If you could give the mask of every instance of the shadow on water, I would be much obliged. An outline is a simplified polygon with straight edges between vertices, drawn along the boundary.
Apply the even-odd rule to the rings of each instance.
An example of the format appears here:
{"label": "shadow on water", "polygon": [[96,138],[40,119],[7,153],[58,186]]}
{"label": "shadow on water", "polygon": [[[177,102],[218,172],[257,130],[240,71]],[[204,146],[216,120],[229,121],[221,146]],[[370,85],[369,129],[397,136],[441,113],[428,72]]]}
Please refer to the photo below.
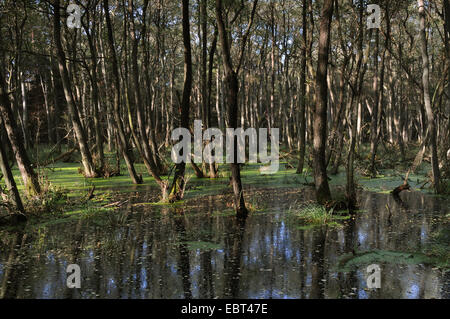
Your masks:
{"label": "shadow on water", "polygon": [[[245,220],[237,220],[226,205],[231,201],[225,196],[209,196],[189,201],[180,207],[169,207],[157,205],[135,205],[148,195],[137,196],[120,210],[63,224],[43,226],[20,232],[3,231],[0,236],[0,298],[270,298],[449,298],[449,272],[423,263],[401,263],[381,260],[381,289],[367,289],[367,264],[362,264],[345,271],[337,267],[344,256],[357,252],[380,251],[415,252],[424,249],[434,234],[448,230],[448,222],[442,222],[442,218],[450,213],[449,200],[412,192],[403,194],[400,201],[386,194],[364,193],[360,196],[361,211],[340,226],[327,226],[309,229],[302,228],[289,213],[289,208],[295,203],[308,202],[314,195],[305,190],[275,189],[248,193],[255,205],[264,203],[264,209],[253,213]],[[81,289],[67,289],[66,284],[66,267],[70,264],[80,264],[82,277]]]}

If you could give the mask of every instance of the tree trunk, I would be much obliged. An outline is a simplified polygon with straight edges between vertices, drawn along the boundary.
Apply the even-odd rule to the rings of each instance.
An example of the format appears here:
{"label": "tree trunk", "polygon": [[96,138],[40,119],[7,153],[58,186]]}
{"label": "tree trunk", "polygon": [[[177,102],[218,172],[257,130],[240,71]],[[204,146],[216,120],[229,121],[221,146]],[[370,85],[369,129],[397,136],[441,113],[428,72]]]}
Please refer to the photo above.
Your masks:
{"label": "tree trunk", "polygon": [[68,106],[70,115],[82,158],[82,161],[84,169],[84,175],[89,178],[96,177],[95,167],[93,163],[91,153],[87,141],[86,133],[81,123],[76,103],[74,98],[66,64],[66,60],[61,41],[61,29],[60,25],[61,21],[60,16],[60,1],[56,0],[54,6],[54,39],[57,50],[58,63],[65,96]]}
{"label": "tree trunk", "polygon": [[331,25],[333,14],[333,8],[334,0],[325,0],[323,5],[320,24],[319,49],[318,63],[316,77],[316,102],[314,116],[314,175],[317,201],[321,204],[331,201],[331,194],[328,182],[328,178],[326,168],[326,152],[327,130],[327,118],[328,96],[327,75]]}
{"label": "tree trunk", "polygon": [[29,149],[31,145],[30,143],[30,139],[28,129],[28,108],[27,99],[26,84],[24,78],[23,72],[21,70],[19,74],[20,83],[20,87],[22,102],[22,121],[23,135],[24,145],[25,149]]}
{"label": "tree trunk", "polygon": [[418,0],[420,20],[420,36],[422,59],[423,76],[422,80],[423,84],[424,102],[427,117],[430,136],[432,169],[434,188],[436,193],[440,193],[440,178],[439,163],[437,145],[437,132],[434,112],[433,112],[430,95],[429,66],[428,48],[426,30],[426,13],[424,5],[424,0]]}
{"label": "tree trunk", "polygon": [[[216,26],[214,32],[214,37],[212,42],[209,54],[209,61],[208,80],[207,84],[208,88],[207,95],[207,107],[209,108],[208,115],[208,120],[207,127],[212,127],[212,111],[213,107],[211,103],[212,103],[212,88],[213,74],[214,58],[217,46],[218,31]],[[217,169],[215,163],[210,163],[209,175],[211,179],[217,177]],[[219,94],[219,86],[217,86],[217,98]],[[217,74],[219,74],[219,70],[217,68]],[[220,119],[219,124],[220,126]]]}
{"label": "tree trunk", "polygon": [[379,103],[379,97],[380,99],[379,90],[379,64],[378,60],[379,54],[379,31],[377,28],[376,35],[374,57],[374,71],[375,75],[373,81],[374,105],[373,103],[371,118],[370,152],[371,160],[369,170],[372,178],[376,178],[376,168],[375,164],[377,148],[378,144],[378,125]]}
{"label": "tree trunk", "polygon": [[[131,18],[131,22],[130,35],[133,42],[132,49],[132,72],[134,93],[138,125],[139,134],[140,140],[135,132],[130,109],[128,106],[128,108],[130,125],[133,138],[149,174],[153,177],[161,189],[163,202],[167,199],[167,182],[162,180],[159,174],[157,166],[154,162],[147,135],[145,131],[145,126],[144,122],[142,97],[139,84],[138,53],[138,47],[140,38],[136,36],[136,27],[133,17],[134,13],[133,6],[133,1],[129,1],[128,6],[128,12]],[[148,0],[145,0],[143,9],[144,17],[148,6]],[[145,28],[142,33],[142,35],[146,33]]]}
{"label": "tree trunk", "polygon": [[[444,0],[444,20],[445,18],[444,26],[445,32],[444,36],[446,52],[446,58],[447,70],[446,79],[447,77],[446,100],[445,109],[448,115],[450,112],[450,0]],[[445,137],[445,142],[444,147],[445,145],[444,153],[446,153],[444,158],[448,158],[450,151],[450,118],[447,121],[447,126],[446,131],[447,133]]]}
{"label": "tree trunk", "polygon": [[[95,136],[96,145],[97,153],[98,168],[99,172],[102,172],[104,167],[104,160],[103,139],[101,123],[100,115],[99,113],[100,103],[97,72],[98,72],[97,51],[92,38],[96,34],[92,34],[88,27],[85,26],[85,30],[91,55],[92,66],[92,70],[90,73],[91,87],[92,101],[93,117]],[[87,11],[87,16],[89,22],[89,11]],[[95,22],[95,15],[94,17],[94,24]]]}
{"label": "tree trunk", "polygon": [[[181,114],[180,127],[183,128],[189,129],[190,102],[192,87],[192,59],[190,37],[189,12],[189,0],[182,0],[182,17],[183,33],[184,55],[184,86],[181,104]],[[183,161],[176,165],[175,173],[169,193],[169,198],[171,201],[182,199],[185,181],[185,171],[186,163]],[[186,152],[190,150],[183,150]]]}
{"label": "tree trunk", "polygon": [[0,74],[0,114],[3,119],[3,122],[16,159],[17,164],[24,183],[27,195],[31,196],[39,194],[41,190],[37,174],[33,170],[32,166],[20,137],[18,129],[11,107],[11,103],[7,93],[5,80],[1,71]]}
{"label": "tree trunk", "polygon": [[[2,172],[7,188],[9,192],[9,199],[15,207],[20,214],[15,215],[16,222],[21,222],[26,221],[25,209],[24,209],[20,195],[18,190],[12,173],[10,168],[6,154],[5,145],[1,140],[1,136],[4,133],[0,129],[0,168]],[[2,123],[1,117],[0,119],[0,123]]]}
{"label": "tree trunk", "polygon": [[[364,33],[363,28],[360,28],[357,48],[357,64],[353,82],[351,86],[352,88],[352,93],[349,105],[351,118],[350,129],[350,145],[347,157],[346,174],[346,195],[349,208],[355,208],[357,203],[356,188],[356,184],[354,178],[354,168],[355,152],[357,141],[357,116],[353,106],[355,102],[358,109],[362,107],[362,92],[364,79],[367,68],[367,62],[370,46],[367,46],[365,54],[363,51]],[[364,15],[363,0],[359,0],[359,22],[362,26]],[[368,38],[373,34],[370,30]]]}
{"label": "tree trunk", "polygon": [[113,33],[109,11],[109,7],[108,0],[104,0],[103,3],[104,8],[108,34],[108,41],[110,49],[110,55],[112,60],[112,64],[114,83],[114,95],[113,110],[116,127],[116,130],[118,135],[119,147],[123,157],[126,163],[129,174],[134,184],[142,184],[142,178],[138,176],[135,170],[134,165],[132,161],[127,138],[126,137],[125,132],[121,118],[120,111],[120,79],[117,60],[116,51],[114,45],[114,40]]}
{"label": "tree trunk", "polygon": [[300,108],[299,115],[300,119],[299,124],[299,161],[296,174],[302,174],[304,167],[304,161],[306,149],[306,79],[307,57],[307,41],[308,37],[307,12],[307,0],[303,0],[302,16],[303,22],[302,26],[303,32],[303,40],[302,55],[300,83]]}
{"label": "tree trunk", "polygon": [[[222,57],[225,76],[224,75],[225,89],[225,100],[228,107],[228,124],[231,128],[236,129],[238,124],[238,93],[239,87],[237,74],[233,67],[227,31],[225,27],[223,15],[223,0],[216,0],[216,16],[222,53]],[[231,163],[231,174],[232,172],[231,182],[234,194],[234,202],[236,213],[239,218],[246,217],[248,213],[248,211],[245,204],[240,172],[240,167],[237,162],[237,148],[238,144],[235,138],[234,149],[234,163]],[[252,18],[253,18],[257,4],[257,0],[255,0],[252,12]],[[242,59],[243,50],[240,54]],[[251,24],[250,22],[248,31],[250,29]],[[245,35],[242,41],[246,41],[245,40]],[[242,48],[245,46],[245,42],[244,42]]]}

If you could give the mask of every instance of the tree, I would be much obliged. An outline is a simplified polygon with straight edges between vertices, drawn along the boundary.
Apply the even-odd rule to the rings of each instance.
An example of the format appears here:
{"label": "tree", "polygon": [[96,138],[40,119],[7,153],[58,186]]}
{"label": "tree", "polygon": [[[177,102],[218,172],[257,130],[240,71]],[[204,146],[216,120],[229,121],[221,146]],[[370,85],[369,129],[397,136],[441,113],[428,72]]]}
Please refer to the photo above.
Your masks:
{"label": "tree", "polygon": [[[26,221],[26,215],[20,195],[18,190],[10,167],[8,161],[6,154],[5,145],[1,139],[3,132],[0,131],[0,168],[4,177],[7,188],[9,192],[9,198],[12,203],[19,214],[15,214],[14,217],[16,222],[21,222]],[[3,122],[0,115],[0,124],[4,125]]]}
{"label": "tree", "polygon": [[331,200],[331,194],[328,182],[328,178],[326,168],[326,154],[327,126],[328,89],[327,80],[328,60],[330,44],[330,37],[334,0],[324,0],[321,16],[320,24],[319,47],[318,63],[316,75],[316,103],[314,113],[314,176],[317,200],[321,205]]}
{"label": "tree", "polygon": [[98,83],[98,78],[97,74],[98,70],[97,51],[94,42],[96,22],[96,17],[95,7],[98,1],[90,1],[86,7],[87,20],[90,22],[90,12],[93,11],[92,27],[90,29],[82,20],[83,29],[85,30],[91,57],[91,72],[89,72],[89,78],[91,82],[92,92],[92,102],[93,116],[95,135],[95,139],[98,161],[98,171],[103,174],[104,164],[105,166],[104,149],[104,144],[102,132],[101,121],[99,112],[100,106],[100,101]]}
{"label": "tree", "polygon": [[[239,90],[238,75],[242,62],[243,57],[248,36],[252,26],[258,0],[254,0],[249,23],[246,31],[242,39],[241,48],[237,68],[238,69],[234,70],[231,54],[227,31],[225,25],[223,14],[223,0],[216,0],[216,17],[222,53],[222,57],[225,76],[224,75],[225,89],[225,98],[228,109],[228,124],[231,128],[236,129],[238,125],[238,92]],[[231,174],[232,172],[231,183],[233,188],[235,209],[238,217],[246,217],[248,213],[245,203],[240,171],[240,167],[237,161],[237,150],[238,144],[235,137],[234,150],[234,163],[231,163]]]}
{"label": "tree", "polygon": [[306,83],[307,53],[308,25],[307,24],[307,0],[303,0],[302,17],[302,33],[303,37],[302,56],[301,67],[300,82],[300,106],[299,115],[300,119],[299,124],[299,161],[297,169],[297,174],[301,174],[303,173],[305,153],[306,149]]}
{"label": "tree", "polygon": [[426,29],[426,14],[424,0],[418,0],[419,13],[420,17],[420,36],[422,60],[422,64],[423,74],[422,78],[424,103],[428,121],[431,149],[431,159],[432,169],[434,188],[436,193],[440,193],[440,175],[438,154],[437,145],[437,131],[434,113],[432,107],[430,95],[429,64],[428,47]]}
{"label": "tree", "polygon": [[39,194],[41,190],[37,174],[34,171],[21,139],[13,112],[11,108],[11,103],[8,96],[6,83],[2,72],[0,72],[0,114],[15,156],[18,167],[28,195],[30,196]]}
{"label": "tree", "polygon": [[137,175],[131,156],[127,137],[126,137],[124,128],[120,113],[121,94],[120,87],[120,80],[118,64],[111,21],[109,10],[108,0],[103,0],[103,6],[105,13],[106,23],[107,27],[108,41],[110,51],[110,55],[112,62],[112,66],[114,86],[113,113],[114,113],[115,127],[118,139],[118,145],[126,164],[130,176],[134,184],[142,184],[142,178]]}
{"label": "tree", "polygon": [[[446,96],[446,110],[447,114],[450,114],[450,0],[444,0],[444,37],[446,53],[446,67],[445,71],[444,76],[446,76],[447,83]],[[450,119],[447,123],[447,131],[445,148],[444,152],[446,157],[448,158],[450,153]]]}
{"label": "tree", "polygon": [[[184,56],[184,85],[181,106],[181,114],[180,127],[183,128],[189,129],[190,103],[192,87],[192,58],[190,36],[189,11],[189,0],[182,0],[182,18],[183,34]],[[182,194],[184,190],[185,179],[185,171],[186,163],[183,161],[175,166],[175,173],[169,193],[169,200],[178,200],[182,198]],[[184,150],[184,152],[188,152],[191,150]]]}
{"label": "tree", "polygon": [[54,0],[54,30],[54,41],[56,46],[59,70],[61,77],[65,98],[68,106],[72,124],[74,129],[82,159],[84,171],[84,175],[89,178],[92,178],[97,176],[88,143],[85,130],[80,119],[78,110],[72,90],[72,86],[66,64],[66,57],[62,46],[61,37],[61,29],[60,22],[61,24],[60,11],[61,9],[59,0]]}

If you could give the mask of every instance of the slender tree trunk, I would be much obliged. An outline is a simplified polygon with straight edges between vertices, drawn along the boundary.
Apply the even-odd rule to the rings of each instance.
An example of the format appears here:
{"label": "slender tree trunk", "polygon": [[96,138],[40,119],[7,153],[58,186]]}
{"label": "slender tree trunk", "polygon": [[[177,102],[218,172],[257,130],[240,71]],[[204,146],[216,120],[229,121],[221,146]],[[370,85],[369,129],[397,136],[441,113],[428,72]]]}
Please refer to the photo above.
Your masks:
{"label": "slender tree trunk", "polygon": [[50,109],[50,107],[48,97],[48,91],[49,91],[48,87],[44,82],[44,81],[41,74],[39,78],[42,91],[44,99],[45,110],[47,123],[47,141],[49,144],[57,142],[53,140],[52,135],[53,128],[52,113]]}
{"label": "slender tree trunk", "polygon": [[306,87],[307,53],[308,26],[307,23],[307,0],[303,0],[302,16],[303,22],[302,26],[303,32],[303,39],[302,56],[300,81],[300,108],[299,115],[300,119],[299,124],[299,161],[296,174],[303,174],[305,156],[306,148]]}
{"label": "slender tree trunk", "polygon": [[[8,144],[1,141],[1,136],[4,133],[0,129],[0,168],[2,172],[5,183],[9,192],[9,199],[15,207],[20,214],[15,214],[15,222],[21,222],[26,221],[26,215],[19,192],[16,185],[6,154],[5,145]],[[0,124],[4,125],[3,124],[0,114]]]}
{"label": "slender tree trunk", "polygon": [[[354,77],[353,84],[351,85],[352,89],[352,93],[349,106],[350,110],[349,110],[351,118],[350,127],[350,145],[347,158],[346,173],[346,195],[349,208],[354,208],[357,202],[356,187],[354,176],[354,168],[355,152],[357,141],[357,116],[355,111],[354,113],[354,102],[359,109],[362,104],[362,91],[364,78],[367,68],[367,60],[365,55],[368,59],[369,49],[368,45],[366,54],[363,52],[364,32],[362,28],[360,28],[357,48],[357,64]],[[363,0],[359,0],[359,22],[362,26],[364,14]],[[368,39],[372,33],[370,30]],[[361,72],[361,67],[363,68]]]}
{"label": "slender tree trunk", "polygon": [[[189,9],[189,0],[182,0],[182,18],[183,32],[184,54],[184,86],[181,104],[181,114],[180,127],[183,128],[189,129],[190,102],[192,90],[192,60],[190,36]],[[169,198],[171,201],[182,199],[185,181],[185,171],[186,163],[183,161],[176,165],[175,173],[169,193]]]}
{"label": "slender tree trunk", "polygon": [[334,0],[324,0],[322,11],[320,24],[319,47],[319,53],[316,77],[316,102],[314,116],[314,175],[317,201],[321,204],[331,201],[331,194],[328,182],[328,178],[326,168],[326,152],[327,130],[327,118],[328,96],[327,76],[330,41],[331,21],[332,23]]}
{"label": "slender tree trunk", "polygon": [[[93,117],[95,136],[96,146],[97,152],[98,168],[99,172],[103,172],[104,164],[104,153],[103,146],[104,142],[102,133],[101,120],[99,112],[100,104],[97,71],[98,73],[97,51],[93,41],[93,36],[96,36],[93,33],[93,27],[90,31],[88,27],[85,27],[85,31],[87,36],[91,57],[92,70],[90,73],[91,87],[92,101]],[[89,11],[87,11],[88,17],[89,21]],[[94,21],[96,17],[94,16]],[[95,25],[95,21],[93,22]]]}
{"label": "slender tree trunk", "polygon": [[436,193],[440,193],[440,178],[439,163],[437,145],[437,131],[434,112],[433,112],[430,95],[429,66],[428,48],[426,30],[426,13],[424,4],[424,0],[418,0],[420,20],[420,36],[422,59],[423,76],[422,80],[423,84],[424,102],[427,117],[430,136],[431,152],[432,170],[434,187]]}
{"label": "slender tree trunk", "polygon": [[[139,134],[140,140],[135,132],[130,107],[128,107],[130,126],[134,141],[144,162],[148,172],[155,180],[161,189],[163,202],[167,199],[167,182],[162,180],[160,176],[152,155],[144,124],[142,95],[139,84],[138,52],[138,47],[140,38],[136,36],[136,26],[133,18],[134,12],[133,5],[133,1],[128,1],[128,14],[129,12],[131,22],[130,35],[133,42],[132,49],[132,72],[134,93],[138,125]],[[144,17],[147,10],[148,4],[148,0],[145,0],[143,9]],[[142,34],[147,33],[143,29]]]}
{"label": "slender tree trunk", "polygon": [[[216,19],[218,27],[220,41],[222,52],[222,57],[224,69],[225,94],[225,99],[228,110],[228,124],[231,128],[236,129],[238,124],[238,94],[239,88],[237,72],[233,68],[227,30],[226,31],[223,15],[223,0],[216,0]],[[248,211],[245,204],[240,172],[240,167],[237,161],[237,142],[235,138],[234,149],[234,163],[231,163],[231,171],[232,175],[231,179],[231,183],[233,187],[234,197],[234,203],[238,218],[247,217]],[[248,30],[249,32],[252,23],[256,8],[257,0],[255,0],[252,12],[251,21],[248,26]],[[243,50],[245,47],[246,36],[244,36],[242,48]],[[241,53],[241,58],[242,60],[243,51]]]}
{"label": "slender tree trunk", "polygon": [[270,93],[270,100],[269,123],[269,134],[275,122],[275,84],[276,80],[275,59],[275,47],[277,46],[276,42],[275,31],[276,26],[275,25],[275,20],[274,15],[275,5],[273,0],[270,1],[271,19],[271,38],[272,42],[271,45],[271,64],[270,68],[271,72]]}
{"label": "slender tree trunk", "polygon": [[68,72],[66,65],[66,59],[61,40],[60,0],[55,0],[54,9],[54,39],[57,50],[58,63],[65,96],[73,126],[82,158],[85,176],[89,178],[96,177],[95,167],[93,163],[91,153],[87,141],[86,133],[81,123],[76,103],[73,94]]}
{"label": "slender tree trunk", "polygon": [[30,139],[28,129],[28,109],[27,98],[26,85],[23,73],[21,70],[19,76],[20,81],[20,85],[22,102],[22,123],[23,133],[24,145],[25,149],[29,149],[31,145],[30,143]]}
{"label": "slender tree trunk", "polygon": [[379,31],[377,28],[376,33],[375,47],[374,56],[374,71],[375,75],[373,80],[373,84],[374,102],[372,109],[371,122],[371,135],[370,139],[371,141],[370,146],[370,150],[371,162],[369,170],[372,178],[376,177],[376,168],[375,164],[378,142],[378,130],[379,98],[380,98],[379,91],[379,64],[378,60],[379,54]]}
{"label": "slender tree trunk", "polygon": [[202,118],[204,125],[208,128],[210,124],[208,121],[210,117],[209,114],[210,109],[208,105],[207,90],[207,47],[208,43],[207,38],[207,0],[200,0],[199,6],[200,16],[201,44],[201,66],[200,70],[201,76],[201,86],[202,108]]}
{"label": "slender tree trunk", "polygon": [[[100,60],[101,66],[101,72],[103,85],[102,86],[102,96],[103,104],[106,108],[107,112],[106,116],[107,126],[107,139],[108,149],[111,153],[112,147],[114,136],[114,126],[112,116],[112,106],[110,100],[108,96],[108,92],[110,89],[110,83],[108,75],[106,71],[106,64],[105,59]],[[103,40],[100,36],[99,43],[99,48],[102,55],[105,54],[105,50]],[[100,33],[103,33],[103,28],[102,26]]]}
{"label": "slender tree trunk", "polygon": [[27,194],[27,195],[31,196],[39,194],[41,190],[37,174],[36,174],[31,165],[30,161],[20,137],[17,125],[11,108],[11,104],[6,89],[6,83],[2,72],[0,72],[0,114],[3,119],[3,123],[5,128],[15,156],[17,164],[23,180]]}
{"label": "slender tree trunk", "polygon": [[103,0],[103,6],[105,11],[105,15],[108,33],[108,41],[110,49],[110,54],[112,61],[112,66],[114,82],[114,105],[113,110],[116,127],[116,130],[118,135],[119,147],[123,157],[126,163],[129,174],[134,184],[142,184],[142,178],[138,176],[135,170],[132,160],[129,148],[128,141],[126,137],[124,128],[120,113],[120,79],[117,59],[111,22],[109,11],[109,7],[108,0]]}
{"label": "slender tree trunk", "polygon": [[53,111],[51,115],[52,124],[51,128],[52,128],[50,133],[51,135],[52,142],[57,143],[59,140],[58,128],[59,120],[59,116],[60,110],[58,96],[55,76],[54,69],[54,65],[53,58],[50,58],[50,84],[51,88],[52,106],[52,111]]}
{"label": "slender tree trunk", "polygon": [[[213,74],[214,58],[217,46],[218,31],[216,26],[214,32],[214,37],[210,48],[209,57],[208,83],[207,84],[208,88],[207,95],[207,106],[209,110],[208,113],[208,122],[207,126],[210,127],[212,126],[212,108],[213,110],[212,101],[212,88]],[[217,178],[217,171],[215,163],[210,163],[209,174],[210,178]],[[219,86],[217,86],[217,95],[219,95]],[[219,73],[219,70],[216,71]],[[219,123],[220,126],[220,120]]]}
{"label": "slender tree trunk", "polygon": [[[446,76],[447,82],[445,111],[446,109],[447,114],[450,114],[450,0],[444,0],[444,28],[445,32],[444,36],[446,52],[446,57],[447,71]],[[450,159],[450,143],[450,119],[447,119],[447,126],[446,131],[447,133],[445,137],[445,150],[444,150],[446,157],[444,158]]]}

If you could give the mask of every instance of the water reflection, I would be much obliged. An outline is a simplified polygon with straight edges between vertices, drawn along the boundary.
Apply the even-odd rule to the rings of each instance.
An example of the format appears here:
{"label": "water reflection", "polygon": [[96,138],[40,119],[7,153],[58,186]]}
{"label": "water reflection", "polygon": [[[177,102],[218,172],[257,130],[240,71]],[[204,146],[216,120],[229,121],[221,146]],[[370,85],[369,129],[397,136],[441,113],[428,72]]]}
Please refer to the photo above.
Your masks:
{"label": "water reflection", "polygon": [[[366,275],[364,266],[346,273],[340,272],[335,268],[340,256],[355,250],[367,250],[418,251],[427,244],[432,234],[448,226],[434,220],[450,212],[449,201],[412,192],[403,194],[400,202],[389,195],[366,193],[361,195],[361,211],[341,227],[328,227],[307,230],[299,228],[292,218],[287,218],[287,209],[296,201],[306,201],[314,196],[306,191],[272,191],[256,195],[270,205],[265,211],[253,213],[245,220],[238,220],[232,216],[213,214],[228,209],[223,198],[207,197],[178,209],[155,206],[133,206],[132,202],[121,210],[99,219],[83,219],[76,222],[43,227],[25,232],[2,232],[0,239],[0,298],[316,298],[449,298],[449,275],[425,265],[408,265],[382,264],[382,288],[375,291],[366,289]],[[80,264],[82,274],[82,290],[66,289],[66,266],[72,263]]]}

